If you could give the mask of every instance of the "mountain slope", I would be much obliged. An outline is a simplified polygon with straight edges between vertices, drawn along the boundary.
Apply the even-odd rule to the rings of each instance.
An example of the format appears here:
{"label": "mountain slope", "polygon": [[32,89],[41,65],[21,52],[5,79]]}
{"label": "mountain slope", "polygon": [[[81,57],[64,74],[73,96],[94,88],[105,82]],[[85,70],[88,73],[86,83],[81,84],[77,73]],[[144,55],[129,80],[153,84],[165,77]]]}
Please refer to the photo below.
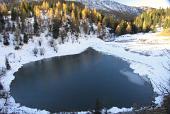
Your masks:
{"label": "mountain slope", "polygon": [[[98,10],[99,10],[107,14],[113,14],[116,18],[120,19],[131,20],[135,18],[137,16],[144,11],[144,9],[139,7],[133,7],[122,4],[117,2],[113,0],[65,0],[68,1],[81,2],[83,4],[92,9],[95,8]],[[0,2],[4,1],[2,2],[13,3],[15,1],[21,1],[19,0],[0,0]],[[35,1],[43,1],[41,0],[32,0]]]}
{"label": "mountain slope", "polygon": [[[81,2],[83,4],[89,7],[89,8],[96,8],[97,10],[102,10],[108,13],[115,14],[116,17],[118,17],[118,18],[124,18],[128,20],[130,20],[138,15],[143,12],[143,9],[141,8],[124,5],[113,0],[77,0],[78,2]],[[71,1],[71,0],[68,0],[68,1]],[[75,1],[75,0],[72,0],[72,1]]]}

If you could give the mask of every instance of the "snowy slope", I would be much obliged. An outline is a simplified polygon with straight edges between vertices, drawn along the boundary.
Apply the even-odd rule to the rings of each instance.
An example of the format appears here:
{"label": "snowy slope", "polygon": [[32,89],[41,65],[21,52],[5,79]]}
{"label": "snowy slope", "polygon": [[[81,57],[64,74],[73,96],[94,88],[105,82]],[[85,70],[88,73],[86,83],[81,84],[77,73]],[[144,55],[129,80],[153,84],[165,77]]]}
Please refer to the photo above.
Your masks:
{"label": "snowy slope", "polygon": [[[124,5],[113,0],[77,0],[78,1],[84,4],[90,8],[95,8],[99,10],[112,11],[114,11],[122,13],[127,13],[133,15],[139,15],[143,10],[141,8],[128,6],[126,5]],[[69,0],[67,1],[71,1],[71,0]],[[72,0],[73,1],[76,1],[74,0]]]}

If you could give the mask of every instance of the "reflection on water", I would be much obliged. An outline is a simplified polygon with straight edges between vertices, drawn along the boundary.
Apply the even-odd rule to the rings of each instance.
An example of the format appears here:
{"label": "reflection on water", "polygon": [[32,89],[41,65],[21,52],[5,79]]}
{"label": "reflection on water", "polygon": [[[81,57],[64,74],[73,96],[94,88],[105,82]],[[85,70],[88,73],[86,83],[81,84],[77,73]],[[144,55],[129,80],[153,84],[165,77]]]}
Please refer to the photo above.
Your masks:
{"label": "reflection on water", "polygon": [[72,56],[56,57],[26,64],[17,72],[15,73],[16,79],[12,82],[11,89],[11,93],[17,103],[21,103],[22,105],[27,106],[32,108],[45,109],[52,112],[67,111],[74,111],[91,110],[95,109],[96,100],[99,100],[102,107],[110,108],[114,106],[121,107],[131,107],[135,103],[141,106],[145,106],[151,103],[153,94],[150,84],[141,79],[138,75],[133,73],[128,64],[120,59],[115,57],[102,54],[95,51],[91,49],[89,49],[81,54],[74,55]]}

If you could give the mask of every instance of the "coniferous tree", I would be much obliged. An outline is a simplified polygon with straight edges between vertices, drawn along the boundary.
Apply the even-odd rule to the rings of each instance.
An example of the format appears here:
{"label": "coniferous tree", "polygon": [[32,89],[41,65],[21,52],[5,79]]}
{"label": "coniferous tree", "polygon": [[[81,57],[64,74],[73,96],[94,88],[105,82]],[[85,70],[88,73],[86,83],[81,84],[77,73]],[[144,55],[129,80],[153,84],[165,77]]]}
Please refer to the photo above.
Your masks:
{"label": "coniferous tree", "polygon": [[6,21],[6,25],[5,29],[6,31],[10,31],[11,29],[11,22],[10,24],[9,20]]}
{"label": "coniferous tree", "polygon": [[105,16],[102,21],[102,25],[106,27],[109,27],[110,29],[110,24],[109,17],[107,16]]}
{"label": "coniferous tree", "polygon": [[76,34],[80,33],[80,27],[79,29],[80,24],[78,20],[77,20],[75,24],[75,30]]}
{"label": "coniferous tree", "polygon": [[116,35],[121,35],[121,29],[120,25],[117,25],[115,32]]}
{"label": "coniferous tree", "polygon": [[86,35],[88,33],[88,29],[89,29],[87,21],[84,21],[82,25],[83,27],[83,31]]}
{"label": "coniferous tree", "polygon": [[16,21],[18,17],[18,15],[17,10],[14,8],[12,8],[11,15],[11,19],[12,21]]}
{"label": "coniferous tree", "polygon": [[97,10],[95,9],[94,8],[90,14],[90,18],[92,19],[90,19],[92,23],[98,23]]}
{"label": "coniferous tree", "polygon": [[34,9],[34,15],[38,18],[39,18],[41,14],[40,15],[40,10],[38,6],[35,6]]}
{"label": "coniferous tree", "polygon": [[0,12],[0,32],[2,32],[4,30],[5,26],[5,22],[3,14]]}
{"label": "coniferous tree", "polygon": [[110,16],[109,22],[110,28],[110,33],[114,33],[114,32],[116,28],[115,26],[116,24],[115,20],[113,16]]}
{"label": "coniferous tree", "polygon": [[20,33],[19,24],[18,24],[16,29],[15,32],[15,40],[16,44],[15,45],[15,49],[18,50],[20,48],[19,45],[21,42],[20,36],[21,38]]}
{"label": "coniferous tree", "polygon": [[170,15],[169,16],[170,12],[169,14],[170,10],[170,8],[166,8],[168,9],[155,9],[149,10],[145,12],[144,12],[140,15],[137,17],[136,18],[134,21],[135,26],[138,28],[138,32],[149,32],[151,29],[154,33],[156,29],[156,27],[163,27],[165,29],[169,28],[170,26],[168,27],[165,26],[168,24],[168,20],[166,19],[168,19]]}
{"label": "coniferous tree", "polygon": [[28,36],[25,32],[24,35],[24,41],[23,41],[26,45],[28,42]]}
{"label": "coniferous tree", "polygon": [[121,35],[126,34],[126,32],[127,22],[125,21],[121,21],[120,26],[121,31]]}
{"label": "coniferous tree", "polygon": [[141,18],[140,16],[136,18],[134,22],[134,25],[138,28],[138,32],[141,32],[142,31],[143,23],[143,18]]}
{"label": "coniferous tree", "polygon": [[16,29],[14,22],[12,25],[12,31],[13,33]]}
{"label": "coniferous tree", "polygon": [[126,28],[126,32],[127,34],[131,34],[132,32],[132,28],[131,23],[128,23],[127,27]]}
{"label": "coniferous tree", "polygon": [[143,32],[146,32],[147,30],[147,25],[145,20],[143,23],[143,29],[142,27]]}
{"label": "coniferous tree", "polygon": [[9,33],[5,32],[3,36],[3,44],[7,46],[10,44],[9,41]]}
{"label": "coniferous tree", "polygon": [[29,15],[29,5],[27,1],[28,0],[22,0],[19,5],[20,10],[19,8],[20,12],[20,18],[22,19],[26,19],[24,18],[29,17],[30,13]]}
{"label": "coniferous tree", "polygon": [[98,36],[100,36],[102,29],[101,23],[99,21],[97,27]]}
{"label": "coniferous tree", "polygon": [[1,13],[5,16],[9,15],[8,14],[8,10],[7,5],[4,1],[3,3],[0,3],[0,13]]}
{"label": "coniferous tree", "polygon": [[34,19],[34,26],[33,24],[34,28],[34,33],[35,35],[39,35],[39,27],[36,17]]}
{"label": "coniferous tree", "polygon": [[59,33],[59,34],[61,38],[62,44],[64,44],[64,39],[65,39],[67,35],[66,31],[64,27],[61,27]]}
{"label": "coniferous tree", "polygon": [[61,21],[59,19],[55,18],[53,20],[53,25],[52,30],[53,38],[56,39],[59,37],[59,29],[61,26]]}
{"label": "coniferous tree", "polygon": [[21,33],[24,34],[25,32],[26,27],[25,24],[25,19],[22,19],[21,22]]}
{"label": "coniferous tree", "polygon": [[0,23],[0,34],[3,30],[3,26],[1,20]]}
{"label": "coniferous tree", "polygon": [[132,24],[132,34],[136,34],[138,31],[138,29],[136,25],[134,24]]}
{"label": "coniferous tree", "polygon": [[84,19],[88,18],[88,16],[89,12],[87,8],[86,7],[82,10],[81,15],[82,15],[82,19],[86,20]]}
{"label": "coniferous tree", "polygon": [[71,32],[72,34],[75,33],[76,25],[76,19],[74,11],[72,11],[71,14],[71,22],[70,20]]}
{"label": "coniferous tree", "polygon": [[163,28],[165,29],[170,28],[170,18],[166,18],[164,24]]}
{"label": "coniferous tree", "polygon": [[127,25],[126,21],[122,20],[118,26],[116,28],[115,32],[117,35],[121,35],[126,34],[126,31]]}
{"label": "coniferous tree", "polygon": [[57,7],[57,9],[61,10],[62,9],[62,5],[60,1],[58,1],[56,5]]}
{"label": "coniferous tree", "polygon": [[67,14],[68,8],[66,3],[63,3],[63,10],[64,14]]}

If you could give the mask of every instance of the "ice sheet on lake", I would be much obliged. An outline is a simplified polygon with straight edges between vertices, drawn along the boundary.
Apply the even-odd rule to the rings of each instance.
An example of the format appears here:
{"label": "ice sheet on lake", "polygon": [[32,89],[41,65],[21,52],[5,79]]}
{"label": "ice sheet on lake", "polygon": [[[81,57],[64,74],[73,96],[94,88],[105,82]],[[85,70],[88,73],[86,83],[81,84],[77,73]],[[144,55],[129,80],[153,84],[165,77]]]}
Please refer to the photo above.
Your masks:
{"label": "ice sheet on lake", "polygon": [[143,86],[145,83],[144,79],[143,79],[140,77],[138,77],[140,76],[130,71],[124,70],[120,70],[120,73],[127,77],[129,81],[138,85],[139,85]]}

